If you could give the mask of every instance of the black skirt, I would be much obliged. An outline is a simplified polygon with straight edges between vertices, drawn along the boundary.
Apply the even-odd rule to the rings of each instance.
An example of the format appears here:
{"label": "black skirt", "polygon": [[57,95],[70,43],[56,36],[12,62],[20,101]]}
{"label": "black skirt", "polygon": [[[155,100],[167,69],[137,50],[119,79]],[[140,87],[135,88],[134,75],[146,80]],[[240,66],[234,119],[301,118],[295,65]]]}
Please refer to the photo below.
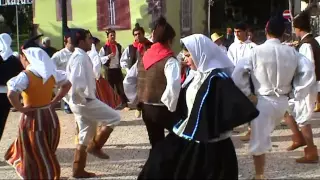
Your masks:
{"label": "black skirt", "polygon": [[138,180],[149,179],[212,179],[217,180],[221,179],[231,180],[238,179],[238,166],[236,154],[231,138],[225,140],[213,143],[197,143],[193,141],[189,141],[176,135],[171,133],[151,151],[148,159],[138,177]]}

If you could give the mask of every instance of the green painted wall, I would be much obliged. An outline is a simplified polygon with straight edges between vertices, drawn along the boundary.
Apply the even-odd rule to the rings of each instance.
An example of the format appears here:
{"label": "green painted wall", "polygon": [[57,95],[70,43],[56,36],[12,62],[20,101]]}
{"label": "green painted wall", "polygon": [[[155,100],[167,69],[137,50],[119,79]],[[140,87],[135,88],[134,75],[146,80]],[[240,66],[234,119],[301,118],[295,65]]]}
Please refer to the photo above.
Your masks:
{"label": "green painted wall", "polygon": [[[35,14],[34,23],[39,25],[39,32],[52,39],[52,44],[54,47],[61,48],[62,43],[61,32],[61,21],[56,21],[56,7],[55,0],[37,0],[35,6]],[[106,33],[97,31],[97,25],[96,21],[97,17],[96,6],[96,0],[72,0],[72,12],[73,20],[68,22],[68,27],[79,27],[89,29],[93,35],[99,38],[103,42],[105,43]],[[133,28],[135,23],[138,22],[146,31],[146,36],[148,36],[150,32],[149,28],[149,24],[151,20],[151,16],[147,12],[147,4],[145,0],[130,0],[131,23]],[[166,5],[166,17],[169,23],[173,26],[176,31],[177,36],[173,48],[177,53],[180,49],[179,41],[180,37],[180,0],[167,0]],[[202,33],[204,29],[203,21],[205,18],[205,13],[203,9],[203,4],[205,0],[193,0],[193,32]],[[123,30],[121,31],[117,31],[117,41],[125,47],[133,42],[132,30]]]}

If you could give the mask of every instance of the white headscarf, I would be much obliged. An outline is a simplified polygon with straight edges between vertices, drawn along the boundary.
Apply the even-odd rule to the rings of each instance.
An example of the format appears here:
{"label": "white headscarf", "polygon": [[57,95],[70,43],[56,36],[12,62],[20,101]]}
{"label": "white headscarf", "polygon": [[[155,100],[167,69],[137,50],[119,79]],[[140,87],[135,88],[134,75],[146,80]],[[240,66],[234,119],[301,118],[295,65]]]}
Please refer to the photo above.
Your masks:
{"label": "white headscarf", "polygon": [[56,67],[54,63],[46,52],[40,48],[36,47],[31,47],[24,50],[23,51],[23,52],[25,55],[30,64],[27,68],[29,70],[33,72],[42,77],[44,83],[52,76],[56,79]]}
{"label": "white headscarf", "polygon": [[6,33],[2,33],[1,35],[0,33],[0,54],[3,60],[6,61],[9,57],[13,55],[13,52],[11,48],[12,41],[11,37],[7,34]]}
{"label": "white headscarf", "polygon": [[219,46],[218,46],[210,39],[204,35],[200,34],[195,34],[191,35],[181,39],[181,41],[185,46],[188,50],[192,56],[194,63],[197,68],[197,71],[204,73],[218,68],[224,69],[225,68],[233,68],[234,66],[230,59],[227,56],[220,48]]}

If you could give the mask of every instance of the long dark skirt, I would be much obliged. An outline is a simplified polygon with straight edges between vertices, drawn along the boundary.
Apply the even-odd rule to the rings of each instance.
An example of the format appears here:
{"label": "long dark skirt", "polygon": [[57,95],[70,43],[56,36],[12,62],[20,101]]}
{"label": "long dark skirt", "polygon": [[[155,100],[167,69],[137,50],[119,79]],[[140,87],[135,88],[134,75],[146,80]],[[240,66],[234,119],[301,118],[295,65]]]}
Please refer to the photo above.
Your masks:
{"label": "long dark skirt", "polygon": [[218,179],[233,180],[238,179],[238,167],[236,153],[232,142],[230,138],[225,140],[213,143],[200,143],[189,141],[172,133],[167,136],[165,140],[159,143],[152,151],[147,161],[139,175],[138,180],[147,179],[205,179],[220,180]]}

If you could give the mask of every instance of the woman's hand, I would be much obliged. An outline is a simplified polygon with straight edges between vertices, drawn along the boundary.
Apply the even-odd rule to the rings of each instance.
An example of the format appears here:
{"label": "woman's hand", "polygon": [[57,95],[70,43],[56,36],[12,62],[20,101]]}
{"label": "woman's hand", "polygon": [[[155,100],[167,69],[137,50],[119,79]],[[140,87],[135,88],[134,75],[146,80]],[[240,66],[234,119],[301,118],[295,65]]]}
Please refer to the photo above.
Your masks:
{"label": "woman's hand", "polygon": [[19,109],[16,109],[22,113],[26,113],[31,112],[35,110],[35,108],[29,107],[23,107]]}

